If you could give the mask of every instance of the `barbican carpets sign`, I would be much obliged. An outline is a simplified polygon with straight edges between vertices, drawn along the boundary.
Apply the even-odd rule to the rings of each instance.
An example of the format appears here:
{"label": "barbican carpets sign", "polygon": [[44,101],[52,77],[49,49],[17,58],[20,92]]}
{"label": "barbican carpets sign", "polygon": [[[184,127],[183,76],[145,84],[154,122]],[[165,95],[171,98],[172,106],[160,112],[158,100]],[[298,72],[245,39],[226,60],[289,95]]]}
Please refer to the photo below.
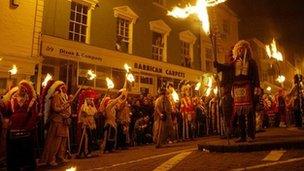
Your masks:
{"label": "barbican carpets sign", "polygon": [[42,55],[44,55],[49,56],[54,57],[52,56],[59,57],[63,58],[61,57],[79,58],[83,58],[100,61],[100,62],[103,61],[102,57],[94,55],[84,52],[79,51],[77,50],[65,48],[59,47],[52,45],[45,45],[45,48],[43,48]]}
{"label": "barbican carpets sign", "polygon": [[154,73],[163,74],[168,76],[172,76],[181,78],[185,78],[185,73],[183,72],[181,72],[169,69],[165,69],[158,67],[157,67],[150,65],[138,63],[134,63],[134,68],[139,70],[152,72]]}

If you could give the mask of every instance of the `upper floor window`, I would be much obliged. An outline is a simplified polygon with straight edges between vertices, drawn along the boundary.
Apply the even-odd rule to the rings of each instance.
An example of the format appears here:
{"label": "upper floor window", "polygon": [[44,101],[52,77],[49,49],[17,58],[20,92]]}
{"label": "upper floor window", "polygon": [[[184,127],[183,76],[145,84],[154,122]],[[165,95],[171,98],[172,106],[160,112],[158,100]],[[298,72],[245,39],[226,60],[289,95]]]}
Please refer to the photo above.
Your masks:
{"label": "upper floor window", "polygon": [[223,20],[222,29],[222,35],[221,35],[224,40],[226,40],[228,36],[230,33],[230,28],[229,21],[225,19]]}
{"label": "upper floor window", "polygon": [[191,67],[191,63],[190,50],[190,43],[189,43],[182,41],[181,42],[181,55],[183,60],[182,65],[186,67],[190,67],[189,68]]}
{"label": "upper floor window", "polygon": [[153,32],[152,33],[152,58],[156,60],[162,61],[163,59],[164,54],[162,53],[164,53],[164,49],[163,36],[161,33]]}
{"label": "upper floor window", "polygon": [[114,17],[118,18],[117,19],[116,34],[116,38],[115,49],[119,51],[128,53],[132,54],[133,48],[133,26],[135,23],[138,17],[136,13],[130,8],[127,6],[119,6],[121,7],[116,7],[112,10],[114,10]]}
{"label": "upper floor window", "polygon": [[87,30],[88,22],[87,23],[88,17],[88,10],[89,10],[88,6],[72,1],[71,4],[70,24],[69,29],[69,39],[72,40],[85,43],[86,41],[87,34]]}
{"label": "upper floor window", "polygon": [[130,24],[129,20],[128,20],[121,18],[118,17],[117,20],[117,31],[116,40],[117,38],[116,46],[116,50],[124,52],[128,52],[129,42],[129,24]]}
{"label": "upper floor window", "polygon": [[193,47],[195,43],[196,39],[196,37],[191,31],[187,30],[179,33],[179,38],[181,42],[181,48],[182,66],[188,67],[191,68],[193,61]]}
{"label": "upper floor window", "polygon": [[206,71],[209,72],[213,72],[213,53],[211,48],[205,48],[205,61]]}
{"label": "upper floor window", "polygon": [[162,20],[154,20],[156,21],[152,21],[148,24],[150,25],[150,29],[152,32],[152,58],[158,60],[166,62],[167,60],[167,38],[171,30],[171,28]]}

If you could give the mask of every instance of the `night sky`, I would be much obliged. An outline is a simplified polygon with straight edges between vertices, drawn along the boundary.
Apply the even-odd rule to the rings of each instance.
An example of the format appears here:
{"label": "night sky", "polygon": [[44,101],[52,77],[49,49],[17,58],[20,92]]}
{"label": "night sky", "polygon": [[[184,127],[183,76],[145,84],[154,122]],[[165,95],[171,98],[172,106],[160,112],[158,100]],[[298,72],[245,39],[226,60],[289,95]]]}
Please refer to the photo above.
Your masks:
{"label": "night sky", "polygon": [[256,37],[266,43],[270,42],[273,36],[278,40],[280,45],[284,46],[287,51],[294,50],[301,51],[304,47],[304,0],[227,0],[226,4],[237,14],[240,20],[239,24],[239,28],[240,38],[249,38]]}

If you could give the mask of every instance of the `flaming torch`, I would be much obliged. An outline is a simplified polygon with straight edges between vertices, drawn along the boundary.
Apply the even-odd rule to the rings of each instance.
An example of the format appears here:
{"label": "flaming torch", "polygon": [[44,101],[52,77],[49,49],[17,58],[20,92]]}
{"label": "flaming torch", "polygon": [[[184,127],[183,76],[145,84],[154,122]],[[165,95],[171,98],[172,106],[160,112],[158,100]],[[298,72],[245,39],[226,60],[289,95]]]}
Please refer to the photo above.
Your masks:
{"label": "flaming torch", "polygon": [[86,78],[88,78],[84,80],[81,85],[78,89],[74,95],[73,100],[72,98],[71,102],[74,101],[77,96],[82,89],[84,84],[89,80],[91,80],[95,79],[97,75],[96,75],[94,71],[90,69],[90,70],[87,71]]}
{"label": "flaming torch", "polygon": [[124,68],[126,71],[126,78],[124,86],[125,89],[127,85],[127,81],[129,81],[131,83],[135,81],[135,79],[131,71],[131,67],[127,64],[124,64]]}
{"label": "flaming torch", "polygon": [[16,75],[18,71],[17,67],[15,66],[17,65],[13,65],[11,69],[8,71],[10,74],[11,75]]}
{"label": "flaming torch", "polygon": [[213,82],[212,79],[212,77],[208,77],[208,82],[207,86],[206,95],[207,97],[211,94]]}
{"label": "flaming torch", "polygon": [[71,167],[67,169],[65,170],[67,171],[76,171],[76,167]]}
{"label": "flaming torch", "polygon": [[179,101],[179,97],[176,91],[173,89],[172,93],[171,93],[173,101],[176,103]]}
{"label": "flaming torch", "polygon": [[277,48],[275,39],[273,39],[272,43],[270,45],[266,45],[266,51],[269,58],[273,58],[278,61],[283,61],[283,56],[281,52],[280,51],[279,52]]}
{"label": "flaming torch", "polygon": [[52,81],[52,74],[51,76],[48,72],[47,74],[43,82],[42,81],[42,85],[44,88],[51,79]]}
{"label": "flaming torch", "polygon": [[201,82],[198,82],[195,87],[195,90],[198,91],[200,90],[201,86]]}
{"label": "flaming torch", "polygon": [[108,90],[113,89],[114,88],[114,84],[112,80],[110,78],[106,77],[106,79]]}

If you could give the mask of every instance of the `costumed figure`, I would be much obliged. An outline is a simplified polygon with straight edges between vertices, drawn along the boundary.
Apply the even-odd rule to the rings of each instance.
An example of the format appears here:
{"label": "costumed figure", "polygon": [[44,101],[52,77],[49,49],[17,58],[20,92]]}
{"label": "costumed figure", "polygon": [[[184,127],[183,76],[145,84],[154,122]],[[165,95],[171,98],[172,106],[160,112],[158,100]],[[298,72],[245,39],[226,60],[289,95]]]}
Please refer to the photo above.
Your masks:
{"label": "costumed figure", "polygon": [[7,118],[9,122],[7,129],[7,170],[35,170],[36,166],[35,156],[34,151],[34,138],[38,115],[37,106],[37,100],[36,93],[32,84],[30,81],[23,80],[19,83],[18,87],[11,89],[3,98],[4,103],[7,108]]}
{"label": "costumed figure", "polygon": [[43,90],[42,95],[42,111],[45,118],[45,125],[47,130],[47,134],[44,149],[42,156],[42,162],[46,162],[49,166],[57,166],[59,162],[66,163],[66,154],[69,141],[69,130],[71,110],[71,102],[67,94],[66,85],[61,81],[49,81],[47,85]]}
{"label": "costumed figure", "polygon": [[97,110],[95,106],[94,101],[97,97],[97,93],[95,90],[91,89],[85,89],[79,94],[78,103],[78,126],[77,130],[78,148],[78,152],[77,154],[79,158],[83,153],[85,157],[91,157],[91,152],[92,152],[91,148],[93,144],[92,141],[93,136],[92,132],[96,129],[95,116],[97,114]]}
{"label": "costumed figure", "polygon": [[9,121],[8,117],[7,113],[8,114],[7,108],[3,101],[3,97],[1,95],[0,104],[0,167],[3,163],[3,166],[5,161],[6,155],[6,138],[8,125]]}
{"label": "costumed figure", "polygon": [[221,75],[220,87],[221,93],[220,106],[221,124],[222,122],[221,131],[221,135],[226,135],[230,136],[231,128],[231,120],[233,108],[233,100],[231,94],[232,85],[233,81],[234,73],[234,68],[232,64],[233,59],[232,48],[228,53],[226,58],[229,58],[231,62],[226,64],[221,64],[216,61],[214,62],[214,66]]}
{"label": "costumed figure", "polygon": [[131,112],[131,111],[129,103],[125,100],[121,102],[121,104],[118,109],[117,122],[117,148],[126,149],[128,145],[129,141],[129,126],[131,119],[130,120]]}
{"label": "costumed figure", "polygon": [[255,138],[255,113],[254,94],[254,90],[260,88],[259,76],[257,64],[252,57],[252,51],[249,42],[241,40],[234,46],[233,53],[234,60],[233,63],[234,71],[234,76],[232,88],[233,106],[233,124],[235,128],[238,122],[240,130],[240,139],[237,140],[237,142],[242,142],[246,141],[248,135],[249,141],[253,141]]}
{"label": "costumed figure", "polygon": [[194,126],[191,125],[194,120],[194,108],[191,97],[190,96],[190,85],[188,84],[184,84],[181,88],[181,94],[182,96],[181,101],[181,105],[180,109],[183,117],[183,137],[184,141],[186,139],[193,138],[192,135],[192,131],[194,131],[190,129]]}
{"label": "costumed figure", "polygon": [[278,93],[276,97],[276,102],[278,114],[277,122],[277,126],[282,127],[286,127],[287,125],[286,109],[286,105],[284,93],[283,89],[279,89]]}
{"label": "costumed figure", "polygon": [[219,110],[220,112],[219,105],[219,97],[216,95],[210,100],[209,105],[209,114],[211,123],[210,126],[210,132],[214,134],[219,134],[220,132],[220,115]]}
{"label": "costumed figure", "polygon": [[153,139],[156,144],[156,148],[160,148],[162,144],[166,142],[169,136],[170,129],[170,125],[172,125],[172,120],[171,116],[172,110],[172,106],[169,98],[170,98],[171,95],[167,92],[166,85],[162,85],[161,89],[160,90],[160,96],[156,99],[155,104],[154,118],[153,133]]}
{"label": "costumed figure", "polygon": [[171,101],[172,111],[171,115],[172,121],[172,127],[171,125],[172,130],[170,132],[170,137],[171,135],[170,139],[171,138],[175,141],[179,140],[179,132],[178,117],[179,113],[178,108],[178,104],[176,104],[175,100],[174,102],[173,96],[174,88],[172,83],[170,83],[167,85],[167,89],[170,96],[169,97],[170,103]]}
{"label": "costumed figure", "polygon": [[112,99],[107,98],[105,101],[105,107],[106,105],[105,112],[105,119],[104,139],[103,146],[102,148],[104,153],[113,151],[116,145],[117,141],[117,125],[116,121],[117,111],[120,105],[124,102],[127,97],[127,92],[125,89],[121,89],[118,97],[112,100]]}
{"label": "costumed figure", "polygon": [[302,75],[297,74],[297,75],[294,76],[294,86],[291,91],[288,95],[288,96],[292,98],[292,102],[294,117],[294,119],[296,127],[302,127],[302,123],[303,107],[303,87],[303,80]]}
{"label": "costumed figure", "polygon": [[259,132],[263,130],[263,122],[264,114],[265,108],[264,110],[263,94],[264,94],[263,89],[258,89],[256,93],[258,95],[255,97],[256,105],[256,112],[255,110],[256,116],[256,132]]}

